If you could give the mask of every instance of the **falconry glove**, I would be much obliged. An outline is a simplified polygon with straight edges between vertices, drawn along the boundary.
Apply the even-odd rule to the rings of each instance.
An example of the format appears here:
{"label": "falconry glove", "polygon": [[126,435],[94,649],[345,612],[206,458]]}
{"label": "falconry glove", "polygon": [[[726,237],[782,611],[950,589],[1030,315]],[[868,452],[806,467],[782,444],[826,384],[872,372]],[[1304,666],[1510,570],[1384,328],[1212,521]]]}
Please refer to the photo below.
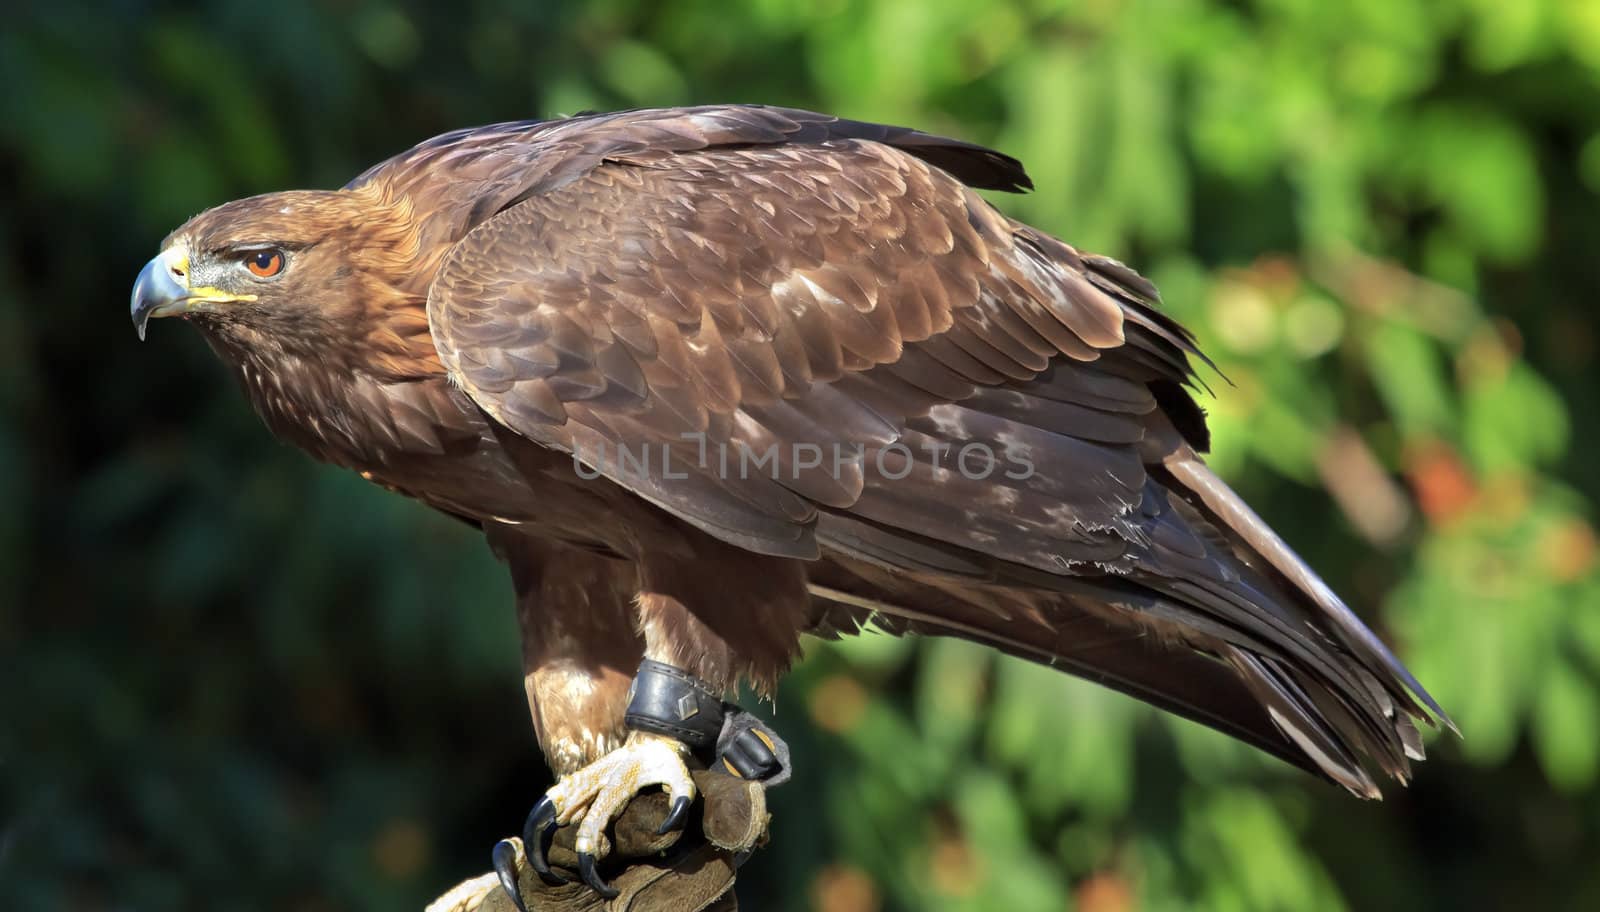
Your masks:
{"label": "falconry glove", "polygon": [[559,828],[547,855],[551,868],[566,875],[570,883],[554,887],[536,874],[514,841],[502,843],[517,854],[509,869],[516,873],[514,886],[491,874],[465,881],[430,905],[426,912],[519,912],[506,889],[515,886],[528,912],[735,912],[738,906],[732,890],[738,868],[751,852],[766,842],[769,817],[763,783],[734,777],[721,768],[691,773],[705,806],[698,825],[662,834],[657,832],[672,812],[665,794],[657,792],[636,796],[612,826],[615,850],[609,858],[627,863],[610,881],[618,895],[607,900],[577,878],[579,859],[574,847],[576,825]]}

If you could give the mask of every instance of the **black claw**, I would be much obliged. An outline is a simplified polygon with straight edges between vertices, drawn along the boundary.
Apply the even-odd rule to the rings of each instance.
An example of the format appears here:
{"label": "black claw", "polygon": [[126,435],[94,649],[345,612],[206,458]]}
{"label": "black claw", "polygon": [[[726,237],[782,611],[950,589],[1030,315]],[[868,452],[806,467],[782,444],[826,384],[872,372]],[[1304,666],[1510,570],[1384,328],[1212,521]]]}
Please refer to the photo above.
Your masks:
{"label": "black claw", "polygon": [[668,815],[656,832],[657,835],[664,835],[670,831],[682,828],[685,824],[690,803],[690,799],[685,796],[679,796],[674,799]]}
{"label": "black claw", "polygon": [[550,870],[546,857],[547,847],[558,827],[556,807],[550,797],[544,796],[530,811],[523,828],[523,839],[525,851],[530,865],[542,880],[549,886],[562,886],[570,881]]}
{"label": "black claw", "polygon": [[612,887],[600,878],[596,870],[596,859],[591,853],[579,853],[579,869],[580,875],[584,882],[603,898],[612,899],[619,895],[619,891]]}
{"label": "black claw", "polygon": [[508,839],[497,842],[492,851],[492,861],[495,872],[503,889],[509,896],[519,912],[528,912],[520,892],[516,868],[516,848]]}

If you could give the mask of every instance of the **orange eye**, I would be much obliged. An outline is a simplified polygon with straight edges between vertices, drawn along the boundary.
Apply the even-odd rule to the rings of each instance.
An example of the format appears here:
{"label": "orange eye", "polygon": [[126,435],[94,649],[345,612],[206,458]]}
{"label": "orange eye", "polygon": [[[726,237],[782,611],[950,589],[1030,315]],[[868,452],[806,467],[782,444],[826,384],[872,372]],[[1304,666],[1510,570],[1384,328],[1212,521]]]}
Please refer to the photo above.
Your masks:
{"label": "orange eye", "polygon": [[247,254],[244,259],[244,264],[251,274],[260,278],[271,278],[280,273],[284,264],[283,254],[277,250],[263,250]]}

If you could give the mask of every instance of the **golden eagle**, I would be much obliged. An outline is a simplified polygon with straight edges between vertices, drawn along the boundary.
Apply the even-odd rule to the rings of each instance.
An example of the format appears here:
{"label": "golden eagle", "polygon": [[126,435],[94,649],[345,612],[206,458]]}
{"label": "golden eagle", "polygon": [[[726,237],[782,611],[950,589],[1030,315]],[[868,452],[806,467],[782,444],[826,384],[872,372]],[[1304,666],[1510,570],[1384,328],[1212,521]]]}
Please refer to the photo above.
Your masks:
{"label": "golden eagle", "polygon": [[962,637],[1083,676],[1221,730],[1368,798],[1380,796],[1370,770],[1403,781],[1423,751],[1413,719],[1450,721],[1414,678],[1297,555],[1204,464],[1205,417],[1192,398],[1194,338],[1160,309],[1156,288],[1118,260],[1083,252],[1001,213],[975,191],[1029,189],[1022,165],[997,151],[920,132],[779,108],[737,105],[635,111],[495,125],[443,134],[368,170],[340,190],[279,192],[219,205],[176,230],[137,279],[131,312],[142,336],[149,317],[193,319],[275,434],[312,454],[479,526],[514,578],[533,727],[559,782],[529,816],[529,838],[576,820],[585,880],[606,891],[594,868],[607,823],[640,787],[664,785],[680,818],[694,790],[684,763],[724,694],[743,680],[769,692],[798,654],[801,635],[854,632],[869,621],[892,632]]}

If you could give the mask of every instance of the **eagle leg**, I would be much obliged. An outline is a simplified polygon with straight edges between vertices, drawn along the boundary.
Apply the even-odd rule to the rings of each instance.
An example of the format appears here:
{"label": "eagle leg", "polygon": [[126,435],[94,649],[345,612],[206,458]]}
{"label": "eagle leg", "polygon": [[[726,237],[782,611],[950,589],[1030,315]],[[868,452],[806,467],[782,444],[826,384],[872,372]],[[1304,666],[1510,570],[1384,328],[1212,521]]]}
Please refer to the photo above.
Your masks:
{"label": "eagle leg", "polygon": [[703,757],[715,748],[725,720],[724,705],[716,687],[677,667],[643,658],[631,686],[623,724],[630,730],[624,745],[560,779],[531,812],[523,830],[530,864],[548,884],[559,879],[550,871],[545,857],[547,841],[559,826],[579,820],[575,845],[581,878],[600,895],[610,898],[616,893],[595,871],[596,859],[606,853],[604,830],[641,788],[661,784],[672,799],[671,811],[662,825],[661,834],[682,826],[695,790],[684,761],[696,750]]}
{"label": "eagle leg", "polygon": [[609,899],[618,893],[597,874],[596,863],[610,851],[605,830],[641,789],[660,785],[672,800],[671,810],[657,833],[664,834],[683,825],[696,791],[685,761],[689,754],[687,746],[672,737],[634,730],[623,745],[590,764],[561,778],[531,810],[522,835],[528,862],[544,881],[555,886],[567,882],[549,868],[545,853],[557,828],[575,822],[578,827],[574,848],[578,856],[580,877],[597,893]]}
{"label": "eagle leg", "polygon": [[[715,687],[678,668],[644,658],[632,684],[624,720],[629,733],[621,747],[564,776],[530,811],[522,832],[527,862],[544,882],[556,887],[568,882],[552,870],[546,857],[559,827],[576,825],[575,850],[580,878],[599,895],[611,899],[617,892],[598,875],[596,864],[608,851],[605,832],[643,787],[663,786],[671,805],[655,835],[661,836],[684,827],[696,790],[685,762],[692,757],[699,763],[707,761],[737,778],[776,784],[788,778],[788,751],[782,740],[756,718],[721,699]],[[516,899],[516,847],[504,841],[494,851],[495,871]]]}
{"label": "eagle leg", "polygon": [[[640,790],[663,785],[671,805],[661,835],[683,826],[696,793],[685,762],[725,769],[736,777],[772,785],[787,777],[789,758],[782,740],[753,717],[722,699],[741,675],[768,693],[797,650],[798,637],[812,611],[802,569],[794,561],[741,558],[711,539],[695,539],[695,547],[718,561],[648,553],[631,563],[527,537],[513,527],[492,527],[490,541],[511,566],[523,636],[525,679],[539,741],[559,780],[529,813],[522,842],[528,865],[550,886],[563,883],[548,861],[556,830],[571,826],[579,875],[602,897],[615,895],[597,872],[598,861],[615,848],[606,830]],[[495,848],[494,857],[501,880],[515,884],[516,846]],[[761,604],[763,611],[729,610],[726,605]],[[637,671],[630,681],[623,669],[635,662]]]}

